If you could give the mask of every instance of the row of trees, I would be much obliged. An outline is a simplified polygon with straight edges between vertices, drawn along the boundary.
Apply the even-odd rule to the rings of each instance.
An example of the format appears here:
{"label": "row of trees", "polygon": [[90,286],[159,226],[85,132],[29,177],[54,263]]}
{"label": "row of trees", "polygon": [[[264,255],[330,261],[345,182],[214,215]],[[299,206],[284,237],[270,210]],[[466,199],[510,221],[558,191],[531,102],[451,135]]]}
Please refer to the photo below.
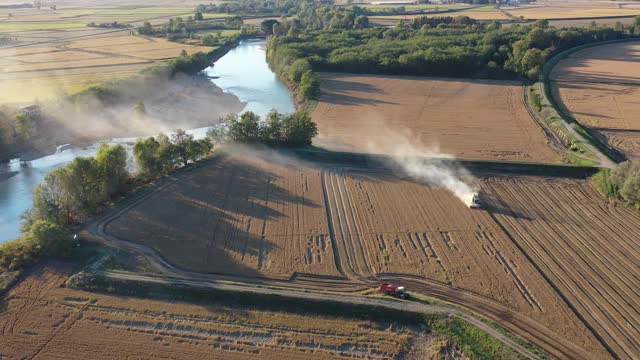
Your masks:
{"label": "row of trees", "polygon": [[121,145],[111,146],[102,143],[95,157],[86,157],[77,158],[65,167],[59,168],[47,174],[43,182],[34,188],[33,195],[33,208],[25,214],[22,231],[28,234],[33,224],[39,221],[46,221],[63,227],[80,222],[96,212],[100,207],[115,196],[122,193],[126,190],[126,182],[129,176],[127,168],[127,152]]}
{"label": "row of trees", "polygon": [[300,111],[289,114],[282,114],[272,109],[266,116],[263,121],[259,116],[252,112],[246,112],[240,115],[230,115],[225,118],[221,127],[212,129],[208,134],[209,138],[216,142],[232,141],[246,143],[260,143],[268,145],[280,145],[296,147],[304,146],[308,146],[312,144],[312,140],[318,133],[317,127],[306,112]]}
{"label": "row of trees", "polygon": [[249,0],[238,0],[240,1],[217,3],[219,4],[201,4],[197,6],[196,11],[207,13],[224,13],[235,14],[258,15],[292,15],[296,13],[300,4],[306,1],[304,0],[277,0],[271,1]]}
{"label": "row of trees", "polygon": [[270,38],[268,59],[279,74],[288,74],[296,60],[305,59],[314,71],[339,71],[365,73],[407,74],[440,76],[498,78],[513,78],[519,76],[537,78],[543,63],[551,55],[569,48],[588,43],[624,38],[632,36],[630,29],[617,29],[606,27],[566,29],[549,28],[547,22],[541,21],[531,25],[502,28],[498,22],[482,23],[464,16],[456,17],[420,17],[407,24],[401,22],[394,28],[355,29],[335,31],[321,31],[308,28],[297,36],[284,35]]}
{"label": "row of trees", "polygon": [[169,137],[165,135],[161,135],[156,138],[152,137],[144,139],[139,139],[135,144],[133,150],[134,158],[140,174],[145,180],[153,179],[173,171],[177,168],[198,160],[208,155],[213,150],[213,144],[208,138],[197,140],[191,135],[182,130],[178,130]]}
{"label": "row of trees", "polygon": [[[90,216],[96,213],[114,198],[127,191],[130,177],[127,153],[123,146],[101,144],[95,157],[77,158],[67,166],[54,170],[45,176],[44,181],[33,190],[33,208],[23,215],[22,231],[25,235],[17,240],[5,243],[0,246],[0,270],[16,270],[42,256],[68,251],[72,242],[72,238],[68,231],[68,227],[86,220]],[[164,135],[154,138],[139,140],[134,147],[134,156],[139,172],[140,179],[146,181],[170,172],[176,168],[197,160],[209,154],[213,146],[209,139],[197,140],[179,129],[171,138]]]}

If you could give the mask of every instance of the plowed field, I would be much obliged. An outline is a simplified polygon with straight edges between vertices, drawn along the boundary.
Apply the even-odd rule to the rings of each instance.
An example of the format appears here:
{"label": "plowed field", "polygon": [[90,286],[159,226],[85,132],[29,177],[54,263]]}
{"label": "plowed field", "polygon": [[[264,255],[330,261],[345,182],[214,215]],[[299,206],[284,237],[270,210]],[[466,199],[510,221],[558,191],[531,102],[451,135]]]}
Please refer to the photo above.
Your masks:
{"label": "plowed field", "polygon": [[319,316],[304,316],[293,313],[262,311],[212,304],[206,306],[175,302],[146,300],[97,294],[60,287],[68,274],[57,266],[40,268],[7,294],[0,317],[0,357],[4,359],[40,358],[45,359],[122,359],[126,358],[165,359],[198,359],[213,358],[236,359],[307,359],[366,358],[375,359],[392,358],[407,350],[411,339],[418,335],[416,330],[393,324]]}
{"label": "plowed field", "polygon": [[429,149],[436,149],[463,159],[503,160],[551,162],[560,161],[560,156],[548,146],[543,132],[530,117],[524,105],[521,85],[515,82],[501,81],[479,81],[409,77],[334,74],[324,73],[321,82],[321,97],[312,115],[319,128],[319,145],[335,150],[362,151],[373,153],[394,153],[401,144],[405,132],[411,134],[413,144],[419,143]]}
{"label": "plowed field", "polygon": [[634,159],[640,157],[640,43],[633,42],[604,45],[590,48],[574,53],[555,66],[551,75],[556,99],[581,123],[595,130],[603,142],[619,151],[628,158]]}

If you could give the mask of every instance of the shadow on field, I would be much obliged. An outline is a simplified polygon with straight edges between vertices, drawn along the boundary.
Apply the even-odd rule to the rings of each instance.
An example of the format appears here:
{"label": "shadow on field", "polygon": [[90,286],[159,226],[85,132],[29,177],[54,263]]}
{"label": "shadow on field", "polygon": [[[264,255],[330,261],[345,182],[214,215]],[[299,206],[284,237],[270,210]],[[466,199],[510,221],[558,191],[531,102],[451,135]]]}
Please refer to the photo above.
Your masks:
{"label": "shadow on field", "polygon": [[328,103],[340,105],[359,105],[382,104],[392,105],[397,103],[372,98],[349,95],[349,93],[362,93],[366,94],[383,93],[382,89],[376,86],[360,82],[344,80],[338,80],[334,78],[322,78],[322,91],[321,100]]}
{"label": "shadow on field", "polygon": [[[223,155],[215,161],[177,176],[177,181],[126,212],[107,226],[105,231],[118,238],[140,243],[154,248],[169,262],[182,269],[204,273],[223,274],[257,277],[270,266],[270,254],[282,248],[274,241],[283,237],[305,238],[314,234],[300,234],[298,219],[288,219],[287,212],[295,217],[302,216],[303,207],[316,207],[320,206],[308,198],[292,192],[279,184],[288,184],[291,178],[282,179],[283,165],[269,163],[275,166],[256,165],[255,161],[244,156],[239,158]],[[292,186],[305,186],[295,182]]]}
{"label": "shadow on field", "polygon": [[523,213],[518,204],[512,203],[507,206],[495,195],[486,191],[481,192],[482,206],[483,209],[490,213],[495,214],[501,215],[518,219],[531,220],[531,218]]}

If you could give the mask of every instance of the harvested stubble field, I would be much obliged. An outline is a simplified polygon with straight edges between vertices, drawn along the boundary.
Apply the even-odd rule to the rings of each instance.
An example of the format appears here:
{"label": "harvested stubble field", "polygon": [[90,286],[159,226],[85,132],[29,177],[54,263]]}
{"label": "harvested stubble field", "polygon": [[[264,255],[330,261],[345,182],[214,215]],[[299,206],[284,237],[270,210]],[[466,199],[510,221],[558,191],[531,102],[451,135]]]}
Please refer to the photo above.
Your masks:
{"label": "harvested stubble field", "polygon": [[319,127],[319,137],[317,143],[321,146],[335,150],[360,151],[379,153],[394,153],[398,138],[389,136],[399,129],[408,129],[414,141],[464,159],[529,161],[536,162],[558,162],[562,158],[547,145],[547,140],[543,132],[530,117],[523,102],[523,89],[520,83],[505,81],[479,81],[455,79],[341,74],[323,73],[321,77],[321,97],[311,116]]}
{"label": "harvested stubble field", "polygon": [[503,211],[494,213],[497,220],[594,330],[597,335],[603,339],[620,359],[637,359],[640,355],[640,294],[637,286],[640,282],[638,239],[637,233],[640,228],[640,215],[633,209],[611,205],[604,202],[591,184],[586,181],[550,180],[541,181],[535,178],[513,179],[498,179],[486,178],[483,188],[490,197],[494,197]]}
{"label": "harvested stubble field", "polygon": [[0,319],[0,357],[4,359],[42,358],[49,359],[112,359],[116,358],[193,359],[215,358],[234,359],[258,358],[265,359],[300,359],[304,358],[325,359],[364,357],[374,359],[393,358],[408,350],[411,339],[421,336],[418,330],[388,322],[381,322],[258,310],[217,304],[191,304],[172,301],[148,300],[99,294],[60,287],[69,273],[61,263],[39,267],[5,296]]}
{"label": "harvested stubble field", "polygon": [[635,16],[620,18],[604,18],[595,20],[593,19],[583,19],[561,20],[550,20],[548,25],[559,28],[566,27],[590,27],[594,21],[598,25],[614,26],[618,22],[619,22],[626,26],[633,24],[635,20]]}
{"label": "harvested stubble field", "polygon": [[208,51],[210,48],[174,43],[161,39],[133,36],[126,32],[114,33],[90,33],[90,37],[77,39],[56,43],[44,43],[30,46],[0,49],[0,92],[7,95],[2,102],[24,102],[55,97],[60,91],[69,92],[77,91],[89,85],[103,80],[126,77],[156,62],[177,57],[183,49],[189,53],[200,51]]}
{"label": "harvested stubble field", "polygon": [[551,75],[554,96],[565,109],[582,124],[596,131],[600,140],[619,151],[628,158],[634,159],[640,157],[640,74],[640,42],[630,42],[604,45],[590,48],[574,53],[556,65]]}
{"label": "harvested stubble field", "polygon": [[571,0],[569,1],[554,1],[538,2],[533,6],[503,7],[503,9],[512,15],[518,17],[522,16],[527,19],[559,19],[582,18],[593,18],[617,16],[631,16],[640,15],[640,4],[631,2],[621,3],[610,1]]}
{"label": "harvested stubble field", "polygon": [[159,251],[172,263],[186,269],[202,272],[288,278],[295,272],[338,276],[329,233],[321,181],[321,169],[305,163],[280,163],[271,159],[261,159],[257,156],[225,155],[210,164],[186,173],[180,179],[110,223],[105,230],[109,235],[151,246]]}
{"label": "harvested stubble field", "polygon": [[377,16],[375,15],[369,16],[369,19],[372,24],[383,26],[395,25],[399,20],[410,20],[417,17],[421,17],[425,16],[430,17],[453,16],[466,16],[478,20],[505,20],[510,18],[494,7],[479,7],[474,9],[458,11],[454,11],[430,15],[426,14],[400,15],[387,15],[385,16],[381,15]]}
{"label": "harvested stubble field", "polygon": [[479,295],[534,320],[548,329],[550,335],[587,357],[602,359],[611,357],[575,311],[620,358],[633,358],[639,356],[638,339],[640,298],[633,285],[640,279],[640,273],[633,264],[640,260],[640,253],[635,250],[634,229],[640,228],[640,216],[632,210],[608,206],[587,180],[478,174],[475,186],[483,193],[485,209],[471,210],[449,192],[379,169],[303,163],[268,153],[242,152],[225,156],[179,176],[177,180],[110,222],[105,229],[108,235],[148,245],[156,249],[175,265],[189,270],[247,276],[287,278],[295,272],[339,276],[354,280],[369,281],[377,276],[407,279],[428,279]]}

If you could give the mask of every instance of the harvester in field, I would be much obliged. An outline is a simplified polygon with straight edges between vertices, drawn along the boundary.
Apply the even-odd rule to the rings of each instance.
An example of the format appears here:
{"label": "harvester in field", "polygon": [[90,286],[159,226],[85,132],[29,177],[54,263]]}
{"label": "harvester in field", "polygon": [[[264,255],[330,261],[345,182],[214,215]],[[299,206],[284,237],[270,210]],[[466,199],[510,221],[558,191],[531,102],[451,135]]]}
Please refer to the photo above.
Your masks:
{"label": "harvester in field", "polygon": [[481,203],[480,197],[478,193],[474,193],[469,204],[469,207],[472,209],[476,209],[481,208],[482,204]]}
{"label": "harvester in field", "polygon": [[379,291],[384,294],[396,297],[396,298],[407,299],[411,296],[407,293],[405,287],[387,283],[384,283],[379,286]]}

